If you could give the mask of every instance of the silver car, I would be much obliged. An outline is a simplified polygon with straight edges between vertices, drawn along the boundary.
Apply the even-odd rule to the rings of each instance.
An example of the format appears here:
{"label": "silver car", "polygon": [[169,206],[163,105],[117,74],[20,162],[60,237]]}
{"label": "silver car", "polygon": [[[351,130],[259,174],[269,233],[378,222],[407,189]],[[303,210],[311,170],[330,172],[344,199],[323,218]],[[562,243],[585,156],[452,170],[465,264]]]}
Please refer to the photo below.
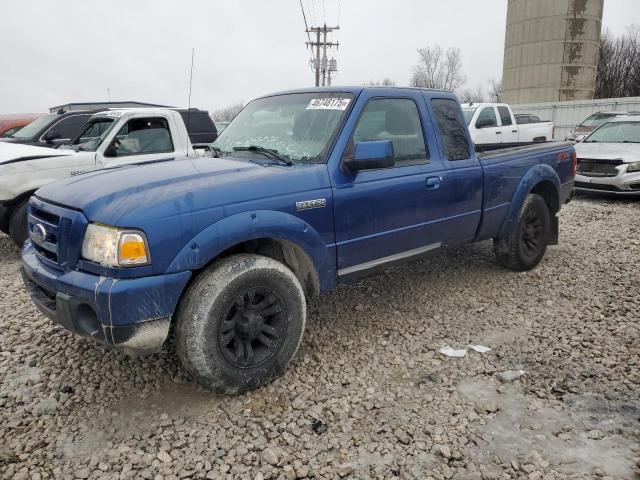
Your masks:
{"label": "silver car", "polygon": [[640,116],[628,116],[617,118],[602,125],[581,142],[575,145],[578,161],[575,182],[575,191],[607,193],[625,196],[640,196]]}

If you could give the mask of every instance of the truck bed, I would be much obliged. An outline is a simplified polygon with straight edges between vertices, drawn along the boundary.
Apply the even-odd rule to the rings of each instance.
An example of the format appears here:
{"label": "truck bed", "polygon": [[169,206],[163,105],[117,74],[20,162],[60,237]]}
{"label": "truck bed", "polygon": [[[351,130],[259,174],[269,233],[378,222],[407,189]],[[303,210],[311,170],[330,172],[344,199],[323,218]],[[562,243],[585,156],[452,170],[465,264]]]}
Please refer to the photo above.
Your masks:
{"label": "truck bed", "polygon": [[564,204],[572,189],[573,177],[571,171],[571,154],[573,147],[572,142],[549,142],[507,148],[476,154],[483,168],[484,179],[483,208],[483,215],[477,236],[478,240],[487,239],[496,237],[507,216],[517,194],[516,190],[521,183],[524,174],[537,165],[543,170],[546,166],[556,171],[560,179],[560,202]]}

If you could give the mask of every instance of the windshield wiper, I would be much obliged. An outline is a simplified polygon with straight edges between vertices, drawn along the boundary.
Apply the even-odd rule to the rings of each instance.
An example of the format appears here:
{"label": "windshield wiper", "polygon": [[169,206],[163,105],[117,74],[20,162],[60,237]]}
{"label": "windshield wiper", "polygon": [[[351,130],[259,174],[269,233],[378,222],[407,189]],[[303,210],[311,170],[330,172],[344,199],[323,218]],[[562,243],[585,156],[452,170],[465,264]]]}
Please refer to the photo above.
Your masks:
{"label": "windshield wiper", "polygon": [[278,151],[274,149],[270,149],[260,146],[252,145],[247,147],[233,147],[233,151],[247,151],[256,153],[261,154],[271,159],[277,160],[288,165],[293,165],[293,161],[286,157],[278,153]]}

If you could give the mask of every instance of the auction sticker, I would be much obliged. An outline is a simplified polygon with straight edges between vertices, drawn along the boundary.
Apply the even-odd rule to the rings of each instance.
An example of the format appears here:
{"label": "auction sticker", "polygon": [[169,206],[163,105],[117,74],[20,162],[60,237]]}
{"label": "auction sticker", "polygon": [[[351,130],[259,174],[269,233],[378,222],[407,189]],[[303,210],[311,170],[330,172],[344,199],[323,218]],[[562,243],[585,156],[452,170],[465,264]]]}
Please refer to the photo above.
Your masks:
{"label": "auction sticker", "polygon": [[345,110],[349,104],[351,99],[347,98],[319,98],[311,100],[305,110]]}

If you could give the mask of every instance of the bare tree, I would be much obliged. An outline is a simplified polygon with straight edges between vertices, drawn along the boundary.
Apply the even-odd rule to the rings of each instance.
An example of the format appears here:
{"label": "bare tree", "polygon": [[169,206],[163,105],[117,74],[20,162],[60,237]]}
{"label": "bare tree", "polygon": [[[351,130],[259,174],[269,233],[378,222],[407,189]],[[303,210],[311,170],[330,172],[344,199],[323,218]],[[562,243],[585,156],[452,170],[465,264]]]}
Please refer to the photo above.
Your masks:
{"label": "bare tree", "polygon": [[490,102],[499,103],[501,102],[502,90],[502,81],[491,78],[489,81],[489,91],[488,96]]}
{"label": "bare tree", "polygon": [[485,95],[481,85],[478,85],[475,91],[467,88],[460,91],[458,94],[459,99],[461,103],[481,103],[485,101]]}
{"label": "bare tree", "polygon": [[364,82],[364,86],[374,87],[379,86],[394,86],[396,85],[395,81],[394,81],[387,77],[386,77],[381,81],[377,80],[377,81],[370,80],[369,82]]}
{"label": "bare tree", "polygon": [[421,48],[417,50],[418,54],[418,64],[414,67],[411,85],[417,87],[431,88],[454,91],[460,87],[466,80],[462,72],[462,59],[460,49],[453,47],[448,48],[445,53],[441,46],[437,45],[432,47]]}
{"label": "bare tree", "polygon": [[240,102],[233,104],[215,111],[211,115],[214,121],[231,121],[243,108],[243,102]]}
{"label": "bare tree", "polygon": [[594,98],[612,98],[636,96],[640,96],[640,25],[631,25],[623,36],[615,37],[608,31],[604,32],[601,37]]}

